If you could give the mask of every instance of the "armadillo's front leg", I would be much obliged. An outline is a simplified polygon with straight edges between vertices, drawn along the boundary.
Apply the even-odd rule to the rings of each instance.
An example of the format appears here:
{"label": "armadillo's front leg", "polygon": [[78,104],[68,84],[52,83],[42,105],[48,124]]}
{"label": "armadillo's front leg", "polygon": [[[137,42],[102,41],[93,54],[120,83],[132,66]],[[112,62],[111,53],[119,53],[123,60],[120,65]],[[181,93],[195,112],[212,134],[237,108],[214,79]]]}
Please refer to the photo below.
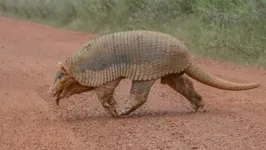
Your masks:
{"label": "armadillo's front leg", "polygon": [[119,83],[122,79],[123,78],[120,78],[105,84],[94,89],[96,93],[98,98],[102,105],[108,113],[114,117],[118,116],[118,114],[116,110],[117,103],[114,98],[113,96],[115,88],[117,87]]}
{"label": "armadillo's front leg", "polygon": [[161,82],[162,84],[166,84],[170,86],[172,88],[177,92],[178,92],[184,96],[191,104],[194,110],[196,111],[200,108],[203,108],[204,106],[202,102],[202,96],[198,93],[195,90],[193,83],[189,78],[184,75],[176,74],[172,74],[174,75],[170,75],[163,77],[162,76]]}
{"label": "armadillo's front leg", "polygon": [[132,112],[134,111],[146,102],[151,88],[153,84],[154,84],[156,80],[151,80],[147,81],[134,81],[132,82],[132,86],[130,91],[130,95],[129,97],[125,108],[120,111],[119,115],[128,115]]}

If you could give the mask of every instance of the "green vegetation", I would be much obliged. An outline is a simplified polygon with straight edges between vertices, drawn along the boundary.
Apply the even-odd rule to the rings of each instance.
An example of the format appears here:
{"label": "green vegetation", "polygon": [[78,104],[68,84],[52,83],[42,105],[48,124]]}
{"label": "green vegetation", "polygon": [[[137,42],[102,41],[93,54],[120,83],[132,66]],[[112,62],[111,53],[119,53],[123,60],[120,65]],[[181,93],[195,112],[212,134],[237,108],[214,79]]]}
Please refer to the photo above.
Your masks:
{"label": "green vegetation", "polygon": [[46,23],[59,27],[102,34],[115,31],[138,29],[148,29],[155,30],[171,34],[183,41],[189,47],[191,51],[195,53],[199,56],[203,56],[246,64],[266,66],[266,0],[172,0],[77,0],[73,1],[67,0],[0,0],[0,11],[2,15],[12,14],[21,18]]}

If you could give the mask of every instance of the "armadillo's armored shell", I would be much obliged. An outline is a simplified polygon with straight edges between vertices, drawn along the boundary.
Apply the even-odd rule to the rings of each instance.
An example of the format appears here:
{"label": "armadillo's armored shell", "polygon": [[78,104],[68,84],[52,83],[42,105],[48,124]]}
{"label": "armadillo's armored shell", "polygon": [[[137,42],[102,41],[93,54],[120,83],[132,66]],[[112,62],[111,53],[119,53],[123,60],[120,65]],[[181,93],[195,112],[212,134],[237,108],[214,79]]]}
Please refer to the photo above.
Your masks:
{"label": "armadillo's armored shell", "polygon": [[144,80],[153,79],[172,73],[179,73],[189,66],[191,57],[188,53],[186,47],[175,38],[166,34],[150,31],[139,30],[133,31],[118,32],[98,37],[89,42],[78,51],[75,52],[71,57],[67,58],[63,65],[68,71],[80,84],[88,86],[99,86],[118,77],[123,76],[135,80]]}

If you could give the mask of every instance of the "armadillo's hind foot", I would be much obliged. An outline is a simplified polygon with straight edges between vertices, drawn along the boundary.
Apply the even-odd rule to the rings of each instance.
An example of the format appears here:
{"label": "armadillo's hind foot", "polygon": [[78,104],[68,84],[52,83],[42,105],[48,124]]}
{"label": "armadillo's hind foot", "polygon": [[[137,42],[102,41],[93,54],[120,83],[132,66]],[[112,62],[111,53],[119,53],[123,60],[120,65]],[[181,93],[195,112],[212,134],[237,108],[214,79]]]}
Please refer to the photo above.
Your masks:
{"label": "armadillo's hind foot", "polygon": [[177,92],[178,92],[182,95],[189,101],[192,106],[192,108],[196,111],[198,111],[199,109],[203,109],[201,110],[205,111],[203,107],[204,107],[204,105],[202,101],[202,96],[198,93],[195,90],[193,83],[187,76],[178,74],[174,74],[170,75],[167,76],[163,77],[162,76],[161,82],[162,84],[166,84],[168,85]]}
{"label": "armadillo's hind foot", "polygon": [[113,96],[115,88],[117,87],[119,83],[122,79],[123,78],[119,78],[115,80],[105,84],[96,88],[95,89],[96,94],[100,102],[104,108],[111,116],[116,117],[118,116],[118,114],[116,110],[117,106],[117,103]]}
{"label": "armadillo's hind foot", "polygon": [[150,80],[146,81],[134,81],[132,82],[132,86],[130,91],[130,95],[126,104],[125,108],[120,111],[119,114],[120,115],[129,115],[129,114],[137,109],[146,102],[151,88],[155,82],[157,80]]}

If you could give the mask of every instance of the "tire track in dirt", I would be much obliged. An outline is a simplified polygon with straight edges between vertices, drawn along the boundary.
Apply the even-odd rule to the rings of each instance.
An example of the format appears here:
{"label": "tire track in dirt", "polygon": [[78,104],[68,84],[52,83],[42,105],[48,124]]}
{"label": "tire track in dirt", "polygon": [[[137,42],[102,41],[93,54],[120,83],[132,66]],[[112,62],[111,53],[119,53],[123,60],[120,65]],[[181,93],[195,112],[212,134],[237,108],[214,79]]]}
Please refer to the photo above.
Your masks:
{"label": "tire track in dirt", "polygon": [[[265,99],[266,71],[262,69],[246,67],[197,58],[198,63],[206,70],[218,76],[237,82],[249,82],[258,81],[263,85],[258,89],[240,92],[223,91],[206,86],[194,81],[197,91],[203,95],[207,113],[193,113],[190,108],[189,103],[181,96],[168,87],[157,83],[152,89],[147,103],[131,115],[115,119],[106,114],[98,101],[94,92],[80,94],[61,101],[60,106],[56,106],[54,100],[48,97],[47,91],[54,76],[57,61],[62,60],[94,36],[89,34],[62,30],[27,22],[1,17],[0,22],[0,104],[0,148],[5,149],[76,149],[148,149],[154,150],[161,149],[180,149],[184,150],[199,149],[263,149],[266,145],[266,117],[266,104]],[[119,104],[123,102],[123,98],[128,95],[130,84],[129,80],[124,80],[116,90]]]}

